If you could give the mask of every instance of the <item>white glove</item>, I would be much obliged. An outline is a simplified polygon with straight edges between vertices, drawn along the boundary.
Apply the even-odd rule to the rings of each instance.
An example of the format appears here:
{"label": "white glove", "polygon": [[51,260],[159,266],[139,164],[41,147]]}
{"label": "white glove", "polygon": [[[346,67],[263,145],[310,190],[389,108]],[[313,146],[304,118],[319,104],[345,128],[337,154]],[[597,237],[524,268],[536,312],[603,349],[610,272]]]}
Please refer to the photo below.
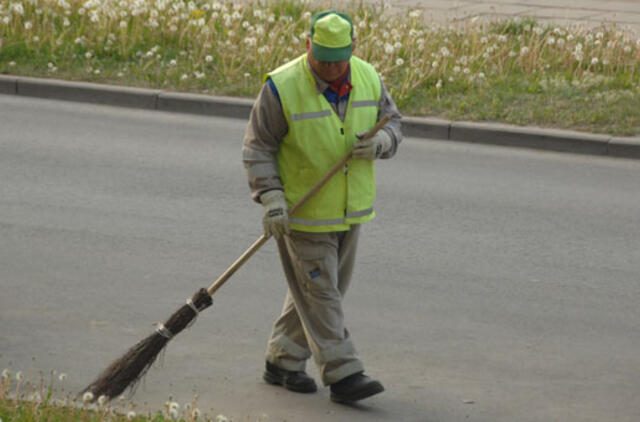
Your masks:
{"label": "white glove", "polygon": [[289,234],[290,232],[289,226],[288,209],[285,199],[284,191],[278,190],[271,190],[260,195],[260,200],[264,207],[263,223],[264,233],[267,236],[273,235],[277,240],[284,234]]}
{"label": "white glove", "polygon": [[[372,160],[378,158],[383,154],[389,151],[392,147],[392,140],[389,134],[383,130],[379,130],[374,136],[366,140],[361,140],[355,143],[353,147],[353,153],[352,157],[355,159]],[[363,132],[356,135],[359,140],[367,133]]]}

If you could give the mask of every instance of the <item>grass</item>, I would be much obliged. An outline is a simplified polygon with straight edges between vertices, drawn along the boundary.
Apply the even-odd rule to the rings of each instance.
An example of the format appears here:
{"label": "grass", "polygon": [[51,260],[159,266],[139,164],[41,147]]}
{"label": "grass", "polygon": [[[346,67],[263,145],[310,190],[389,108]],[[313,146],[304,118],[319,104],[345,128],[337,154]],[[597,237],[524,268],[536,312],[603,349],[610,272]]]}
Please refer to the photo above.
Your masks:
{"label": "grass", "polygon": [[21,371],[13,372],[6,367],[0,375],[0,421],[5,422],[101,422],[105,421],[114,422],[161,422],[170,421],[193,422],[198,421],[227,422],[231,420],[219,413],[216,417],[204,414],[199,411],[197,396],[189,403],[182,405],[169,398],[163,410],[141,414],[136,411],[136,404],[129,401],[122,397],[109,403],[102,399],[97,400],[97,404],[88,404],[89,397],[78,397],[75,393],[66,391],[64,387],[67,374],[52,371],[46,376],[41,372],[38,381],[34,383],[26,379]]}
{"label": "grass", "polygon": [[[593,28],[542,25],[529,18],[483,24],[472,20],[454,25],[436,25],[428,22],[420,11],[408,11],[403,15],[389,12],[385,5],[353,1],[340,6],[353,17],[358,40],[356,53],[376,66],[404,115],[438,116],[454,120],[491,121],[571,129],[620,135],[640,135],[640,39],[612,25]],[[310,15],[318,10],[310,1],[268,0],[257,3],[241,3],[200,0],[0,0],[0,73],[89,81],[211,94],[253,97],[259,91],[264,73],[303,53]]]}

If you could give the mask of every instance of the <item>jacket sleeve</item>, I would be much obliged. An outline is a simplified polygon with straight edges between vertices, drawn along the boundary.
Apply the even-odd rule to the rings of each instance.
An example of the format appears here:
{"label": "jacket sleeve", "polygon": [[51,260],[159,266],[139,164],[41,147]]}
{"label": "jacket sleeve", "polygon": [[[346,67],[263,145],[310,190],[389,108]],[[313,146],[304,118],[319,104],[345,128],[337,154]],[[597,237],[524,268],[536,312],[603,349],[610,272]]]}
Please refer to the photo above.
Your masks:
{"label": "jacket sleeve", "polygon": [[380,80],[381,86],[381,96],[379,104],[379,114],[378,119],[379,119],[386,115],[391,115],[391,120],[381,129],[384,130],[388,133],[392,140],[392,148],[386,153],[382,154],[380,158],[385,159],[393,157],[396,153],[399,145],[402,140],[401,125],[401,120],[402,116],[397,108],[397,107],[386,88],[382,79]]}
{"label": "jacket sleeve", "polygon": [[251,195],[254,201],[259,202],[260,195],[269,190],[278,189],[283,190],[282,182],[279,175],[276,155],[279,149],[280,144],[288,131],[288,127],[279,98],[269,85],[265,82],[253,106],[243,140],[242,158],[247,174]]}

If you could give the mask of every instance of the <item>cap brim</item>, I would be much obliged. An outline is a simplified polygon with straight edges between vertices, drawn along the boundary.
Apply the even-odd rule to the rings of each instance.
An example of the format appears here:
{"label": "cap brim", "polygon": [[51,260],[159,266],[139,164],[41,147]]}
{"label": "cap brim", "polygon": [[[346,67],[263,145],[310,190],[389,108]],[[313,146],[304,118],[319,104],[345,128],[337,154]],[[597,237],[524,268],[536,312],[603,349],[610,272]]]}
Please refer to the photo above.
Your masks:
{"label": "cap brim", "polygon": [[337,48],[330,48],[322,46],[312,42],[312,49],[313,59],[324,62],[335,62],[348,60],[351,58],[352,50],[351,44],[345,47]]}

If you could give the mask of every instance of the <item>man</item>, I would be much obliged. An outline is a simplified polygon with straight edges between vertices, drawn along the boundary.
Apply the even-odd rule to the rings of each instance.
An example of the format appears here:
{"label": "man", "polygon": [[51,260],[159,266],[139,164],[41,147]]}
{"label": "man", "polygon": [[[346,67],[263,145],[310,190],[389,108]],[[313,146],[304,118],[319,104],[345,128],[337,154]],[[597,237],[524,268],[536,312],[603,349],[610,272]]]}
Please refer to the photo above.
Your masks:
{"label": "man", "polygon": [[[401,140],[399,113],[373,66],[351,55],[354,45],[352,20],[345,14],[328,9],[311,17],[310,36],[307,40],[307,53],[266,75],[264,85],[254,105],[244,139],[243,158],[253,199],[264,206],[263,223],[265,234],[275,236],[289,288],[282,313],[275,323],[267,348],[264,381],[296,392],[309,393],[317,390],[314,380],[305,373],[306,360],[313,355],[324,384],[330,386],[332,400],[341,403],[351,403],[384,391],[381,383],[366,376],[344,323],[341,301],[349,285],[354,263],[360,224],[374,218],[373,203],[375,192],[374,159],[393,157]],[[353,159],[298,211],[289,218],[288,210],[303,197],[318,180],[353,147]],[[385,114],[393,118],[371,139],[359,140]]]}

